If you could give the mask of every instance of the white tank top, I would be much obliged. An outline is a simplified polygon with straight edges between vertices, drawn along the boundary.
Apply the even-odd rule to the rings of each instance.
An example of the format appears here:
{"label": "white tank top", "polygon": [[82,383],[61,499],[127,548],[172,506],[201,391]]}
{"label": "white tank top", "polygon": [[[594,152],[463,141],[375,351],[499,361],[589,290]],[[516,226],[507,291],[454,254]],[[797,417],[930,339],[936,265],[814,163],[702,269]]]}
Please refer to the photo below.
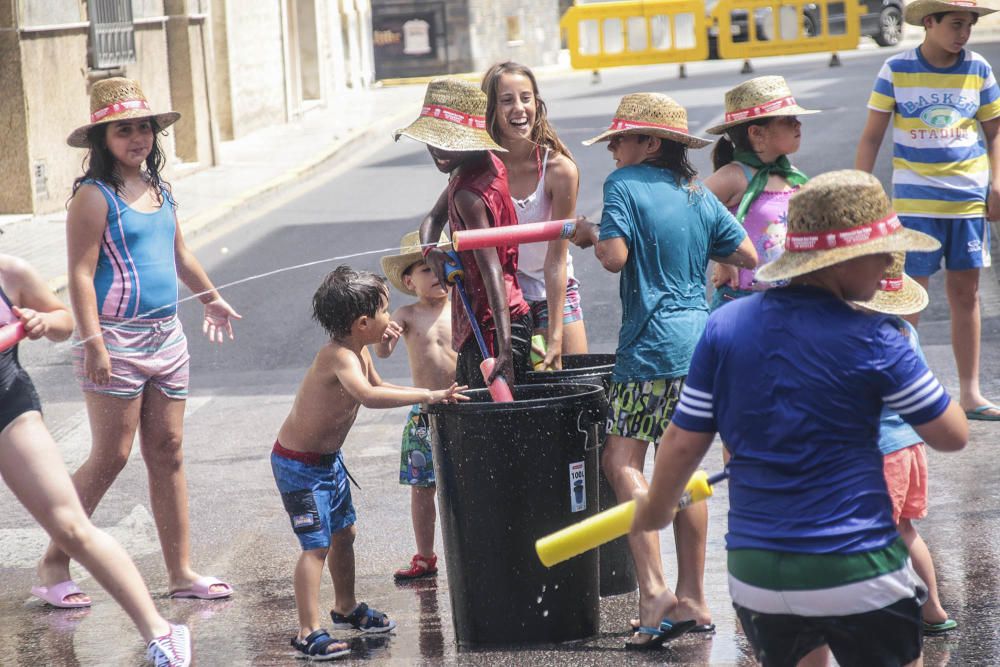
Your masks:
{"label": "white tank top", "polygon": [[[541,242],[519,245],[518,280],[525,299],[531,301],[544,301],[546,297],[544,274],[544,263],[549,243]],[[552,213],[552,199],[545,193],[545,175],[550,148],[546,148],[545,154],[540,166],[540,177],[535,191],[523,200],[512,197],[519,224],[523,224],[550,220]],[[574,278],[572,255],[567,252],[566,263],[567,282]]]}

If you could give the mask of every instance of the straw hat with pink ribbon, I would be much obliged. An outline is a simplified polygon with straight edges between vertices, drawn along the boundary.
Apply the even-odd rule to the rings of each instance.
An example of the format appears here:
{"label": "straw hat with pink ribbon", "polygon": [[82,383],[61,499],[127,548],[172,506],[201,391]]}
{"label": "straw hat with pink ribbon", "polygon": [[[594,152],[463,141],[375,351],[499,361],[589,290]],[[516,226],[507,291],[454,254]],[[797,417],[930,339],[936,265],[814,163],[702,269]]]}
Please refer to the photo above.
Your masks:
{"label": "straw hat with pink ribbon", "polygon": [[609,128],[595,137],[582,142],[587,147],[597,142],[610,140],[613,136],[624,134],[650,135],[680,143],[690,148],[701,148],[712,142],[689,134],[686,109],[667,95],[656,93],[635,93],[626,95],[622,98]]}
{"label": "straw hat with pink ribbon", "polygon": [[780,116],[794,116],[821,113],[817,110],[809,110],[798,105],[785,79],[780,76],[764,76],[751,79],[726,92],[725,99],[725,111],[724,122],[705,130],[709,134],[722,135],[728,128],[758,119]]}
{"label": "straw hat with pink ribbon", "polygon": [[867,309],[882,313],[897,315],[909,315],[921,312],[926,308],[929,302],[928,294],[923,287],[904,272],[905,258],[904,252],[893,253],[893,263],[884,273],[878,289],[872,299],[862,302],[858,301],[854,303]]}
{"label": "straw hat with pink ribbon", "polygon": [[995,7],[989,5],[991,3],[974,0],[914,0],[906,4],[904,11],[904,21],[908,24],[916,26],[922,26],[924,17],[933,14],[955,12],[970,12],[979,16],[990,14],[999,10]]}
{"label": "straw hat with pink ribbon", "polygon": [[173,111],[157,112],[153,111],[138,82],[134,80],[118,77],[99,80],[91,87],[90,102],[90,122],[74,130],[66,140],[70,146],[81,148],[89,148],[88,133],[92,127],[117,121],[146,118],[154,118],[160,129],[168,128],[182,116],[179,112]]}
{"label": "straw hat with pink ribbon", "polygon": [[459,79],[444,77],[433,79],[427,86],[424,102],[419,117],[406,127],[395,131],[392,135],[397,142],[401,135],[443,150],[452,151],[481,151],[488,150],[507,152],[488,135],[485,118],[487,97],[476,84]]}
{"label": "straw hat with pink ribbon", "polygon": [[759,268],[755,276],[760,280],[772,282],[802,275],[865,255],[901,252],[926,252],[938,249],[941,244],[931,236],[902,227],[879,180],[867,172],[855,170],[840,170],[819,175],[804,185],[790,199],[784,253],[777,259]]}

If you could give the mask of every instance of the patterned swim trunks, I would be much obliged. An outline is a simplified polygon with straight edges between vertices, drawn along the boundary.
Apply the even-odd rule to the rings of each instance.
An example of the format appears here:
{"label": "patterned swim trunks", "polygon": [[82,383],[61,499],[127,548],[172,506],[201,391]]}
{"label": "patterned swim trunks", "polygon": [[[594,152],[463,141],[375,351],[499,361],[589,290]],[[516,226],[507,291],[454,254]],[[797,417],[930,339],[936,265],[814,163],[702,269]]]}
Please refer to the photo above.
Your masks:
{"label": "patterned swim trunks", "polygon": [[631,382],[613,382],[610,389],[607,425],[607,434],[649,442],[657,442],[664,432],[672,417],[686,378],[684,377]]}
{"label": "patterned swim trunks", "polygon": [[435,486],[435,482],[428,415],[417,406],[413,406],[403,430],[401,451],[400,470],[400,484],[412,486],[431,487]]}

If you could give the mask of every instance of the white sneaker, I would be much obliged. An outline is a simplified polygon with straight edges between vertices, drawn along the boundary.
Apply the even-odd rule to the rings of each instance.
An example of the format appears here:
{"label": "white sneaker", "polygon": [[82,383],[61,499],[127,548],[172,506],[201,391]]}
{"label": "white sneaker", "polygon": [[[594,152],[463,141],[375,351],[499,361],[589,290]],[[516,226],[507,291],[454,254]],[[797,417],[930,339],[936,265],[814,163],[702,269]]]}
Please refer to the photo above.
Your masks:
{"label": "white sneaker", "polygon": [[170,633],[150,641],[147,647],[147,659],[157,667],[188,667],[191,663],[193,655],[190,632],[186,625],[170,625]]}

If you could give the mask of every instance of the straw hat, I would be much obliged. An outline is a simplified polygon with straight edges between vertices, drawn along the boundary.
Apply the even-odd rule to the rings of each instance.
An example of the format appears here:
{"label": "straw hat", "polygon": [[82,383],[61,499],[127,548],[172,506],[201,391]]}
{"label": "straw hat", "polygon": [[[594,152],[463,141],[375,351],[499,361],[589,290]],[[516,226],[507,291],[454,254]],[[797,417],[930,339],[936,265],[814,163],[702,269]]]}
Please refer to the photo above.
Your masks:
{"label": "straw hat", "polygon": [[907,4],[904,10],[904,21],[908,24],[916,26],[922,26],[924,17],[933,14],[947,12],[970,12],[979,16],[995,13],[997,9],[977,0],[914,0]]}
{"label": "straw hat", "polygon": [[492,140],[486,129],[486,95],[474,84],[460,79],[443,77],[434,79],[428,84],[420,116],[407,127],[397,130],[392,134],[396,142],[401,135],[446,151],[479,151],[490,150],[502,152],[507,151]]}
{"label": "straw hat", "polygon": [[783,76],[762,76],[747,81],[728,91],[725,96],[725,122],[706,130],[708,134],[722,135],[728,128],[750,121],[768,117],[805,115],[819,113],[819,111],[806,109],[798,105]]}
{"label": "straw hat", "polygon": [[[395,255],[383,256],[380,261],[382,270],[391,284],[398,290],[411,296],[416,296],[415,292],[406,286],[403,280],[403,273],[416,262],[423,261],[424,257],[420,240],[419,231],[412,231],[404,235],[401,240],[399,254]],[[451,250],[451,243],[442,231],[438,244],[438,247],[444,250]]]}
{"label": "straw hat", "polygon": [[115,77],[97,81],[91,88],[90,99],[90,123],[76,129],[67,137],[67,142],[71,147],[88,148],[87,133],[94,126],[122,120],[142,118],[154,118],[161,129],[168,127],[181,117],[180,113],[173,111],[157,113],[150,110],[150,106],[137,81],[119,77]]}
{"label": "straw hat", "polygon": [[761,267],[755,274],[758,279],[770,282],[799,276],[861,256],[902,251],[928,252],[938,249],[941,245],[934,237],[902,227],[878,179],[866,172],[854,170],[840,170],[819,175],[803,186],[790,199],[784,253],[777,259]]}
{"label": "straw hat", "polygon": [[856,304],[870,310],[882,313],[897,315],[910,315],[920,312],[925,309],[929,301],[927,292],[921,285],[904,273],[905,253],[899,252],[893,254],[893,263],[884,273],[880,285],[873,298],[867,301],[855,301]]}
{"label": "straw hat", "polygon": [[587,147],[597,142],[609,140],[613,136],[621,134],[633,134],[650,135],[677,142],[692,148],[702,148],[711,142],[688,133],[687,112],[682,106],[668,96],[657,93],[636,93],[626,95],[622,98],[610,127],[596,137],[582,142]]}

